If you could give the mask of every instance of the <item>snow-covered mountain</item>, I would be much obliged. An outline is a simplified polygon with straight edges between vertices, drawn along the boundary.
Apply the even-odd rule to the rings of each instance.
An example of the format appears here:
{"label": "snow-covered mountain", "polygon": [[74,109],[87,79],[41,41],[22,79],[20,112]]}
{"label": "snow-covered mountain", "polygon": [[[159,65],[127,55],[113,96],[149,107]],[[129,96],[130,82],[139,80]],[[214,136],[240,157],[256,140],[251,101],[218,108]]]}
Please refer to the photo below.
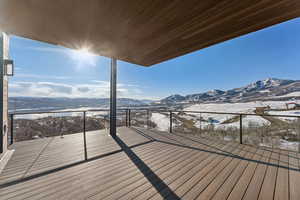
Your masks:
{"label": "snow-covered mountain", "polygon": [[175,95],[172,95],[164,99],[164,101],[169,102],[178,102],[183,101],[187,98],[178,94],[173,94]]}
{"label": "snow-covered mountain", "polygon": [[170,96],[166,98],[161,100],[162,103],[168,103],[191,102],[245,102],[259,100],[287,100],[293,98],[300,99],[300,80],[286,80],[274,78],[269,78],[264,80],[260,80],[250,84],[243,87],[231,89],[226,91],[218,90],[214,90],[202,93],[193,94],[184,96],[178,95],[180,94]]}

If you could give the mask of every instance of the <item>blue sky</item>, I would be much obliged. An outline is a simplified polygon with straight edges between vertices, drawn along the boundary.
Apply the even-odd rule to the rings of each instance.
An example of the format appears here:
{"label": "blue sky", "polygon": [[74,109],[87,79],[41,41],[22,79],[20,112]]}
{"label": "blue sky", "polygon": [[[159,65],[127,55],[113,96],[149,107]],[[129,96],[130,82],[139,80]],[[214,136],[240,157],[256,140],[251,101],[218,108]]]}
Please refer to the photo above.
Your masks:
{"label": "blue sky", "polygon": [[[242,86],[254,81],[271,77],[287,79],[300,79],[300,18],[298,18],[272,27],[218,44],[150,67],[143,67],[120,61],[118,63],[118,93],[120,97],[155,99],[162,98],[172,94],[180,94],[184,95],[203,92],[214,89],[229,89]],[[12,36],[10,43],[10,55],[15,63],[15,76],[10,79],[10,96],[62,97],[109,97],[109,83],[110,59],[99,56],[83,55],[72,50],[57,46]]]}

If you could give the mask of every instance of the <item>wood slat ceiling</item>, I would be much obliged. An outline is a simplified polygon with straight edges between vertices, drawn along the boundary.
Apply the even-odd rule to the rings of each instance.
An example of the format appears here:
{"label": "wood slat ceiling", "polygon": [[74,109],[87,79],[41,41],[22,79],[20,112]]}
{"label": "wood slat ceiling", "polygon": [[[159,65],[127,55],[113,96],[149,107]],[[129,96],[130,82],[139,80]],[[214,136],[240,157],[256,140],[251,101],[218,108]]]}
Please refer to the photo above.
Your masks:
{"label": "wood slat ceiling", "polygon": [[112,57],[132,63],[148,66],[162,62],[209,46],[236,37],[279,23],[295,18],[300,17],[300,0],[294,0],[166,0],[50,0],[0,0],[0,30],[16,35],[32,39],[77,49],[87,47],[93,52],[103,56]]}

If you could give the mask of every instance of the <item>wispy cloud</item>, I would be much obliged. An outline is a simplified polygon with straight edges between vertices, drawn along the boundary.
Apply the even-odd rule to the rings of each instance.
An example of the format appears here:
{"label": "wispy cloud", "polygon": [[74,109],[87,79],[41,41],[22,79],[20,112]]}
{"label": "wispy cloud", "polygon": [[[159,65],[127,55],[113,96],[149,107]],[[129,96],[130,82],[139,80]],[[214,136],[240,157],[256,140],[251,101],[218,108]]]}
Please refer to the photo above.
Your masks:
{"label": "wispy cloud", "polygon": [[[58,97],[81,98],[100,98],[109,97],[110,91],[110,86],[109,82],[105,81],[99,81],[98,83],[76,84],[70,84],[51,82],[33,82],[15,81],[9,85],[9,96],[19,96],[26,97],[24,96],[37,97]],[[128,98],[145,99],[149,99],[139,87],[134,85],[121,83],[122,84],[118,84],[117,89],[118,97]]]}
{"label": "wispy cloud", "polygon": [[31,74],[19,73],[14,76],[17,78],[24,78],[39,79],[49,79],[62,80],[66,80],[71,78],[72,77],[64,76],[49,76],[45,75]]}

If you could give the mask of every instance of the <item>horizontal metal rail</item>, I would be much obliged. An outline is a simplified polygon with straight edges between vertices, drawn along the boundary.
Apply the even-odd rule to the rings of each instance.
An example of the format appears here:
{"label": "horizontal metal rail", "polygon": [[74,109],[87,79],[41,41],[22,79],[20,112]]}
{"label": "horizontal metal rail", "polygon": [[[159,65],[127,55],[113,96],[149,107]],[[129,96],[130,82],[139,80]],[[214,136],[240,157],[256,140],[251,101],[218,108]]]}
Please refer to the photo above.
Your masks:
{"label": "horizontal metal rail", "polygon": [[[109,109],[89,109],[87,110],[68,110],[62,111],[64,110],[59,111],[61,110],[51,111],[45,111],[29,112],[9,112],[9,114],[18,115],[22,115],[39,114],[48,114],[65,113],[77,113],[90,112],[94,112],[109,111]],[[128,109],[119,109],[117,110],[121,110],[124,111]]]}
{"label": "horizontal metal rail", "polygon": [[[261,116],[280,117],[296,117],[300,118],[300,115],[284,115],[264,114],[251,113],[231,112],[225,112],[205,111],[196,111],[178,110],[158,109],[149,109],[127,108],[123,108],[121,109],[117,109],[117,111],[124,111],[128,110],[135,111],[141,111],[160,112],[167,113],[174,112],[172,113],[180,112],[200,114],[215,114],[234,115],[240,115],[257,116]],[[109,111],[109,109],[89,109],[87,110],[76,110],[56,111],[49,111],[29,112],[11,112],[8,114],[17,115],[21,115],[40,114],[46,114],[65,113],[77,113],[90,112],[94,112]]]}
{"label": "horizontal metal rail", "polygon": [[[182,112],[186,113],[197,114],[203,114],[234,115],[239,116],[240,126],[240,143],[243,144],[243,116],[250,116],[273,117],[283,117],[296,118],[300,120],[300,115],[281,115],[267,114],[247,113],[235,112],[237,113],[231,112],[226,112],[204,111],[193,111],[185,110],[165,109],[159,108],[161,109],[141,108],[120,108],[116,111],[123,111],[126,116],[126,120],[125,124],[129,127],[131,126],[132,116],[133,113],[142,112],[146,112],[147,116],[147,129],[150,125],[150,112],[154,113],[156,112],[165,114],[170,116],[169,123],[169,132],[172,133],[173,127],[172,123],[173,121],[174,114]],[[61,110],[49,111],[27,112],[9,112],[11,122],[10,123],[10,139],[9,143],[13,145],[14,139],[14,132],[13,128],[14,124],[14,116],[21,115],[55,114],[62,113],[82,113],[84,118],[83,123],[83,127],[84,141],[86,138],[86,117],[88,112],[109,112],[109,109],[88,109],[84,110]],[[85,158],[87,158],[86,147],[85,143]],[[200,127],[201,125],[201,116],[200,118]],[[300,144],[299,146],[299,152],[300,150]]]}
{"label": "horizontal metal rail", "polygon": [[265,114],[249,113],[244,113],[236,112],[238,113],[225,112],[221,112],[205,111],[184,111],[186,110],[180,111],[172,110],[172,112],[181,112],[196,113],[201,114],[199,113],[203,114],[201,113],[208,114],[216,114],[237,115],[241,115],[258,116],[262,116],[279,117],[300,117],[300,115],[281,115]]}

